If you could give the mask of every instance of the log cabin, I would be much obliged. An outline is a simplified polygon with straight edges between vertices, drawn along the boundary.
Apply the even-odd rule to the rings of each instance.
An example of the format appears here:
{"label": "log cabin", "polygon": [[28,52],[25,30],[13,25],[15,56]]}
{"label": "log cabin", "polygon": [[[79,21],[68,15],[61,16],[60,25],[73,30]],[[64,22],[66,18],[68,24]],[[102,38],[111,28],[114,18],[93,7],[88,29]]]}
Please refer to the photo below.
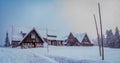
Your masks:
{"label": "log cabin", "polygon": [[79,47],[80,43],[76,37],[73,37],[75,36],[71,33],[70,33],[67,40],[67,46],[77,46],[78,45]]}
{"label": "log cabin", "polygon": [[35,28],[33,28],[30,32],[26,33],[24,33],[22,32],[15,36],[13,36],[12,43],[12,47],[16,47],[20,46],[22,48],[34,48],[43,47],[43,43],[45,42],[38,32],[37,32]]}
{"label": "log cabin", "polygon": [[63,46],[64,44],[64,39],[63,38],[59,38],[55,35],[48,35],[48,37],[43,39],[49,44],[47,45],[58,46]]}
{"label": "log cabin", "polygon": [[66,45],[69,46],[93,46],[93,44],[92,44],[90,39],[87,34],[88,33],[75,34],[74,34],[70,32],[70,33],[66,41],[67,42]]}

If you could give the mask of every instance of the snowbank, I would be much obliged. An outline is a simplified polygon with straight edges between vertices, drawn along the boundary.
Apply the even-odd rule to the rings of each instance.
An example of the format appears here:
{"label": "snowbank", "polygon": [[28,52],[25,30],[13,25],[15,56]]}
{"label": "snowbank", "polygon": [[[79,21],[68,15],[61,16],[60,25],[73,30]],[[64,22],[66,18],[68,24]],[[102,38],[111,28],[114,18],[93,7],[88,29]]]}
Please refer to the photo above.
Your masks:
{"label": "snowbank", "polygon": [[14,49],[4,48],[0,48],[0,63],[58,63],[54,61],[53,60],[48,58],[48,57],[43,56],[39,54],[39,55],[32,53],[28,51],[28,52],[21,49]]}
{"label": "snowbank", "polygon": [[102,61],[100,56],[99,55],[99,48],[94,46],[92,47],[73,47],[59,46],[55,47],[57,46],[49,46],[49,52],[48,52],[46,47],[44,48],[35,48],[27,49],[11,48],[0,48],[0,63],[57,63],[55,62],[62,63],[120,63],[120,59],[119,61],[120,55],[119,55],[120,53],[120,49],[117,49],[105,48],[105,59],[106,60]]}

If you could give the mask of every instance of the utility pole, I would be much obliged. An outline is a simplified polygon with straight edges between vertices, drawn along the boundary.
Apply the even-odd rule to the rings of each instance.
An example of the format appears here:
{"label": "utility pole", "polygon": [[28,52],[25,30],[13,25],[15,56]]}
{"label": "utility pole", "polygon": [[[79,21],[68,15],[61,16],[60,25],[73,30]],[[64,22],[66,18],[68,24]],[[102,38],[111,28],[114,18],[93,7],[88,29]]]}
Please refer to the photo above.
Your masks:
{"label": "utility pole", "polygon": [[12,24],[12,29],[11,40],[11,44],[12,46],[13,37],[14,32],[13,34],[14,31],[13,30],[13,26]]}
{"label": "utility pole", "polygon": [[98,29],[98,27],[96,19],[95,14],[93,14],[95,23],[97,35],[97,37],[99,49],[100,57],[101,55],[101,46],[99,34]]}
{"label": "utility pole", "polygon": [[49,50],[48,45],[49,47],[48,40],[48,29],[46,27],[46,39],[47,47],[47,51],[49,54]]}
{"label": "utility pole", "polygon": [[102,52],[102,60],[104,60],[104,50],[103,43],[103,39],[102,35],[103,35],[102,29],[102,25],[101,14],[100,7],[100,3],[98,3],[99,15],[100,23],[101,35],[101,40]]}

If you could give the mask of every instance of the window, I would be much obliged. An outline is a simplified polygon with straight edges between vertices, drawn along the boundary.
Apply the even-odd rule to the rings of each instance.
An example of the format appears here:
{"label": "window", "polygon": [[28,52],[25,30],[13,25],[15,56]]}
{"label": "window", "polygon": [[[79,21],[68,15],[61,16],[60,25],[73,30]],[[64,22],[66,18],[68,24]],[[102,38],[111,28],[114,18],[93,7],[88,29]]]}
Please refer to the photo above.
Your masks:
{"label": "window", "polygon": [[31,34],[31,38],[34,39],[35,39],[35,35],[33,34]]}
{"label": "window", "polygon": [[87,36],[86,38],[85,36],[85,41],[88,42]]}
{"label": "window", "polygon": [[84,42],[84,44],[89,44],[89,42]]}

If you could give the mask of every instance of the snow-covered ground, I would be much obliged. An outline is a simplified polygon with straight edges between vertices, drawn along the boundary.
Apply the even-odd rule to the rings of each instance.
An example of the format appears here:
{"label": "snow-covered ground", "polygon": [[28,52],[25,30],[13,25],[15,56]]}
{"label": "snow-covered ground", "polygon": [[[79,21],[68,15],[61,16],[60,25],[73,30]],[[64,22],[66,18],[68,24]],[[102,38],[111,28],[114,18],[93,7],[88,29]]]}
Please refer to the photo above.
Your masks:
{"label": "snow-covered ground", "polygon": [[74,47],[58,46],[60,47],[53,46],[49,46],[49,52],[47,52],[47,48],[35,48],[27,49],[11,48],[0,48],[0,63],[120,63],[120,49],[117,49],[105,48],[105,59],[106,60],[102,61],[100,55],[99,57],[98,47],[95,46],[91,47]]}

